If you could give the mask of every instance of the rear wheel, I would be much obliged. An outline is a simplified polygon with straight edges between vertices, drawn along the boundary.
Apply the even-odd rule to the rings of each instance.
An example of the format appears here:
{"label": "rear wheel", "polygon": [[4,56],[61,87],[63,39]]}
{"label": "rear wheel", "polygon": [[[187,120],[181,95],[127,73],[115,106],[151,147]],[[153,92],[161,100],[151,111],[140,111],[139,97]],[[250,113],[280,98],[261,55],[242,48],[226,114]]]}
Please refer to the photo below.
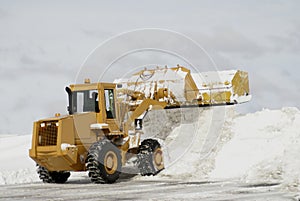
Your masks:
{"label": "rear wheel", "polygon": [[66,171],[49,171],[45,168],[41,166],[38,165],[37,172],[39,176],[40,179],[45,183],[65,183],[68,179],[70,176],[70,172]]}
{"label": "rear wheel", "polygon": [[157,140],[151,139],[146,139],[141,143],[137,157],[138,157],[138,167],[142,176],[146,176],[155,175],[157,174],[164,169],[163,155],[162,151],[161,146]]}
{"label": "rear wheel", "polygon": [[92,182],[97,183],[114,183],[119,177],[121,169],[121,159],[120,150],[108,140],[102,140],[104,141],[97,142],[91,145],[87,158],[86,163],[86,168],[88,171]]}

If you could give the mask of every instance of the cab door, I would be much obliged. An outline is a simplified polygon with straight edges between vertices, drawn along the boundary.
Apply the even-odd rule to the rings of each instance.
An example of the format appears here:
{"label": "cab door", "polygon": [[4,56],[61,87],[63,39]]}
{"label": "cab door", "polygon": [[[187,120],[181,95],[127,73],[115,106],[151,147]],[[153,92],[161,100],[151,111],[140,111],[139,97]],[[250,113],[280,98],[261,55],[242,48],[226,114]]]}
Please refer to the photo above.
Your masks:
{"label": "cab door", "polygon": [[120,130],[118,124],[118,109],[116,108],[115,89],[113,88],[108,88],[104,89],[104,102],[105,108],[106,122],[109,126],[111,132],[120,132]]}

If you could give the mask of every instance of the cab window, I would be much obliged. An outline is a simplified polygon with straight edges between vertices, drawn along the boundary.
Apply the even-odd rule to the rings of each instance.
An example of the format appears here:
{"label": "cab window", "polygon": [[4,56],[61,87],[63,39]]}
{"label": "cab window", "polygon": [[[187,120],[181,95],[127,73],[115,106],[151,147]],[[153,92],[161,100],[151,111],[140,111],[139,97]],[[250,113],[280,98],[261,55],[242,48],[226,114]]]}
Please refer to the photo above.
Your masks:
{"label": "cab window", "polygon": [[99,112],[98,99],[98,91],[96,90],[87,90],[83,91],[77,91],[73,92],[73,111],[74,113],[91,112]]}
{"label": "cab window", "polygon": [[106,89],[104,90],[105,102],[106,114],[107,118],[115,118],[115,109],[114,94],[114,90],[112,89]]}

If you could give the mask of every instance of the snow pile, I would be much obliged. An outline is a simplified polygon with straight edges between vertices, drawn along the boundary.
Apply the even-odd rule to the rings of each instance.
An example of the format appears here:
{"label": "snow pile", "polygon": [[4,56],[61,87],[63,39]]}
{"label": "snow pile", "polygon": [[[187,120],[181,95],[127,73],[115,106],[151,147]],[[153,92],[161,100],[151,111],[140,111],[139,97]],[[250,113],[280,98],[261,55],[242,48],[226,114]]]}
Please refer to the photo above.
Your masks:
{"label": "snow pile", "polygon": [[288,188],[290,190],[300,190],[300,159],[299,155],[300,151],[300,112],[295,108],[284,108],[280,111],[265,111],[273,114],[268,120],[273,119],[274,123],[268,122],[269,124],[262,128],[270,135],[271,140],[267,143],[271,145],[269,150],[265,150],[267,151],[274,152],[274,154],[267,158],[267,156],[263,161],[259,163],[254,167],[253,166],[244,178],[246,182],[255,179],[273,182],[274,181],[281,182],[284,188]]}
{"label": "snow pile", "polygon": [[234,122],[235,126],[233,128],[234,134],[234,138],[225,145],[219,154],[216,159],[216,166],[211,176],[218,178],[222,178],[241,177],[243,181],[248,182],[271,183],[275,182],[282,183],[282,187],[291,190],[300,190],[300,159],[299,155],[300,151],[300,111],[296,108],[284,108],[280,110],[265,110],[258,112],[235,118]]}
{"label": "snow pile", "polygon": [[20,136],[14,135],[0,135],[0,185],[5,184],[9,184],[26,183],[40,180],[39,179],[36,173],[35,162],[29,158],[28,150],[31,144],[31,135],[24,135]]}
{"label": "snow pile", "polygon": [[[174,118],[177,126],[164,140],[164,146],[166,169],[157,176],[163,179],[164,178],[183,179],[187,180],[220,179],[239,179],[248,183],[281,183],[283,189],[291,191],[300,191],[300,159],[299,155],[300,151],[300,111],[296,108],[284,108],[280,110],[267,110],[245,115],[237,115],[233,107],[215,107],[213,108],[205,108],[193,109],[193,112],[198,114],[196,121],[184,122],[178,126],[178,118]],[[166,124],[158,122],[155,128],[161,127],[160,125],[169,125],[170,121]],[[182,111],[181,116],[187,116]]]}
{"label": "snow pile", "polygon": [[225,85],[226,82],[231,83],[231,82],[236,74],[237,72],[237,70],[228,70],[226,71],[213,71],[197,73],[193,73],[191,74],[193,79],[194,79],[196,86],[197,84],[198,89],[201,89],[205,87],[203,86],[214,85],[215,88],[218,88],[229,87]]}
{"label": "snow pile", "polygon": [[36,181],[39,181],[37,174],[34,167],[36,166],[34,166],[30,168],[22,169],[21,167],[17,170],[4,170],[0,172],[0,185],[7,184],[15,184],[28,183]]}
{"label": "snow pile", "polygon": [[[165,139],[163,149],[164,147],[164,156],[166,169],[157,176],[162,177],[168,177],[179,179],[197,180],[202,179],[207,179],[210,173],[214,168],[215,158],[224,145],[232,136],[231,126],[232,118],[235,116],[234,107],[215,107],[213,108],[193,108],[192,110],[194,114],[193,116],[189,116],[185,109],[181,110],[183,118],[188,120],[189,124],[185,122],[173,130],[173,132]],[[197,115],[195,119],[195,114]]]}

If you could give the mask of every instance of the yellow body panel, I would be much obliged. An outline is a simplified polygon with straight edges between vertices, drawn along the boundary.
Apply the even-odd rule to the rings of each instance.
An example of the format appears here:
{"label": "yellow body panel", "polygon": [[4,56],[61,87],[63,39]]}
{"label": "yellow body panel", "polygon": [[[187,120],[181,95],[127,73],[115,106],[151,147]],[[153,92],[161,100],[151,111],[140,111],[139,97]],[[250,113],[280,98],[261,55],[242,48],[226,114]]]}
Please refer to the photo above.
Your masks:
{"label": "yellow body panel", "polygon": [[[82,171],[86,168],[84,166],[85,162],[84,160],[86,156],[88,148],[92,143],[96,141],[96,136],[90,132],[90,124],[97,122],[96,121],[96,113],[84,113],[82,114],[77,114],[64,117],[60,118],[52,118],[38,121],[34,123],[34,128],[32,142],[32,146],[29,152],[30,157],[37,162],[37,163],[51,171],[62,170]],[[57,133],[50,132],[50,130],[42,132],[42,125],[45,125],[47,128],[47,122],[53,122],[57,123]],[[67,147],[63,149],[62,145],[66,145]],[[53,141],[53,137],[55,140]]]}

